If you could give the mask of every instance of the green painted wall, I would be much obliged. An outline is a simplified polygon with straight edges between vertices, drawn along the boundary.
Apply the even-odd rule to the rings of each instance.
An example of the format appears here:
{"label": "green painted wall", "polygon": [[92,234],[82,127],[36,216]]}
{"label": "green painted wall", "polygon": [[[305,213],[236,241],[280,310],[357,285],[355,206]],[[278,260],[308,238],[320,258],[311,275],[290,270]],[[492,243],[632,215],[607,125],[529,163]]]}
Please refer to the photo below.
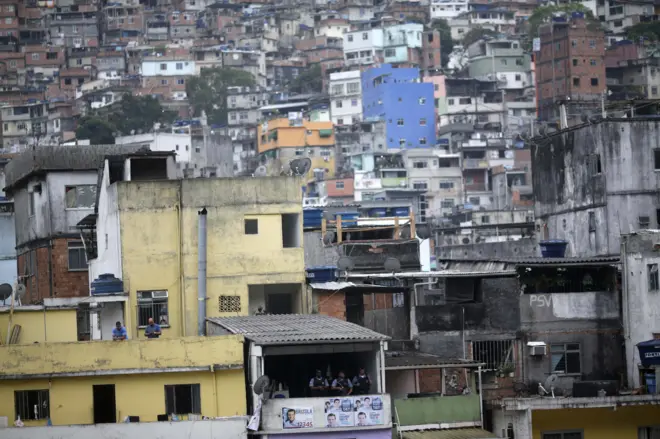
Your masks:
{"label": "green painted wall", "polygon": [[394,399],[394,404],[400,425],[405,426],[441,423],[472,422],[480,422],[480,395],[474,394],[469,395],[451,396],[424,397],[407,399]]}

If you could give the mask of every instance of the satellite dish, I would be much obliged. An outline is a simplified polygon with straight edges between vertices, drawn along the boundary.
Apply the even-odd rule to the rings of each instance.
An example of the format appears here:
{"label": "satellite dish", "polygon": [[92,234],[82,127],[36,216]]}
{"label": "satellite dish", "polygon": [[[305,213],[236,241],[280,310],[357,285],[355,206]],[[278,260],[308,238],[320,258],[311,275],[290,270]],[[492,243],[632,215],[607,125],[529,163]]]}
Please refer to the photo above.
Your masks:
{"label": "satellite dish", "polygon": [[267,166],[261,165],[260,166],[256,168],[253,175],[256,177],[263,177],[267,176],[268,172]]}
{"label": "satellite dish", "polygon": [[13,291],[12,285],[5,283],[4,284],[0,284],[0,301],[5,301],[6,299],[10,298]]}
{"label": "satellite dish", "polygon": [[293,175],[298,176],[304,176],[311,169],[312,161],[308,158],[301,158],[295,159],[290,161],[289,166]]}
{"label": "satellite dish", "polygon": [[550,389],[554,388],[558,381],[559,380],[557,375],[553,374],[551,374],[545,381],[545,385],[546,389]]}
{"label": "satellite dish", "polygon": [[350,271],[354,268],[354,264],[351,258],[346,256],[341,256],[343,257],[340,257],[337,263],[338,270],[343,271]]}
{"label": "satellite dish", "polygon": [[392,272],[392,273],[401,271],[401,266],[400,261],[396,258],[390,257],[386,259],[384,263],[384,267],[386,272]]}
{"label": "satellite dish", "polygon": [[16,286],[15,293],[15,299],[19,300],[23,298],[25,295],[27,291],[26,286],[20,283],[19,282]]}
{"label": "satellite dish", "polygon": [[257,379],[253,385],[253,390],[255,394],[260,395],[266,400],[269,394],[266,393],[270,386],[270,380],[267,375],[263,375]]}
{"label": "satellite dish", "polygon": [[323,244],[327,246],[327,245],[331,245],[334,241],[336,236],[336,233],[333,231],[327,231],[323,237]]}
{"label": "satellite dish", "polygon": [[416,228],[416,234],[418,238],[424,240],[429,238],[430,237],[430,233],[429,226],[427,225],[418,225]]}

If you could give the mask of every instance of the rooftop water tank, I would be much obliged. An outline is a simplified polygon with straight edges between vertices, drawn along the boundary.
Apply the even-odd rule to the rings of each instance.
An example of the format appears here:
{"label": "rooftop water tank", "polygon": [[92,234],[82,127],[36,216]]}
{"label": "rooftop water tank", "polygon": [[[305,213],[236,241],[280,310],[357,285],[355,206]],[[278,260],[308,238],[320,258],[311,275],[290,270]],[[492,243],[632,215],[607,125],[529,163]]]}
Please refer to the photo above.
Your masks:
{"label": "rooftop water tank", "polygon": [[91,295],[99,295],[122,294],[124,293],[124,288],[123,281],[117,278],[111,273],[102,274],[91,283]]}

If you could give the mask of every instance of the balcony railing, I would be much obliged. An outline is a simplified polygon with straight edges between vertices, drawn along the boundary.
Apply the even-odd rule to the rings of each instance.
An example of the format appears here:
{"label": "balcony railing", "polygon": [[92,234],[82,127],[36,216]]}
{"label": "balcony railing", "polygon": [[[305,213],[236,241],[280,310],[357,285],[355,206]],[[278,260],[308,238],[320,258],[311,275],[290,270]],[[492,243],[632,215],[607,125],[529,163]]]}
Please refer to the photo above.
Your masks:
{"label": "balcony railing", "polygon": [[[341,401],[341,408],[335,411],[331,410],[326,413],[326,403],[330,398],[301,398],[269,399],[263,403],[261,419],[261,430],[265,432],[276,433],[292,432],[305,433],[328,431],[350,431],[354,436],[357,429],[370,429],[381,427],[386,430],[392,428],[391,402],[389,394],[374,394],[372,395],[340,397]],[[365,406],[365,398],[369,398],[369,406]],[[292,410],[295,415],[289,414]]]}
{"label": "balcony railing", "polygon": [[489,167],[488,160],[486,159],[464,159],[463,162],[463,168],[466,169],[486,169]]}

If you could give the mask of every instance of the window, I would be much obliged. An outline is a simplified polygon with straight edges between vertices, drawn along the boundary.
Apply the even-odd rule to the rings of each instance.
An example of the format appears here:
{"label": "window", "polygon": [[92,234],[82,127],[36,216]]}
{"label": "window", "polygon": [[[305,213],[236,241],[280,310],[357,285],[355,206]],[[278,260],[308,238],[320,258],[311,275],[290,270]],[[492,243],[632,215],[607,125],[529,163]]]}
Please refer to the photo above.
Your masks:
{"label": "window", "polygon": [[396,55],[396,51],[393,49],[386,49],[384,52],[384,56],[387,57],[392,57]]}
{"label": "window", "polygon": [[14,393],[15,397],[15,415],[23,420],[34,420],[45,419],[50,416],[49,405],[49,390],[29,390],[27,391],[17,391]]}
{"label": "window", "polygon": [[419,145],[425,145],[427,144],[427,140],[426,137],[421,137],[419,140]]}
{"label": "window", "polygon": [[163,70],[167,70],[167,64],[165,63],[161,63],[160,66],[160,70],[165,71]]}
{"label": "window", "polygon": [[573,86],[578,87],[580,86],[580,78],[574,77],[572,83],[573,81]]}
{"label": "window", "polygon": [[571,40],[571,43],[572,47],[576,47],[577,45],[577,40]]}
{"label": "window", "polygon": [[184,79],[180,78],[182,79],[177,79],[177,84],[180,85],[184,85],[185,83],[185,79]]}
{"label": "window", "polygon": [[581,374],[580,353],[580,345],[575,343],[569,343],[567,344],[556,344],[550,346],[551,360],[551,373],[568,374]]}
{"label": "window", "polygon": [[336,84],[338,85],[333,85],[331,89],[331,94],[336,95],[342,94],[344,89],[343,85],[341,84]]}
{"label": "window", "polygon": [[359,82],[353,82],[347,84],[347,92],[350,93],[358,93],[360,87]]}
{"label": "window", "polygon": [[597,86],[599,85],[599,81],[598,78],[591,78],[591,86]]}
{"label": "window", "polygon": [[244,222],[244,233],[247,235],[254,235],[258,234],[258,220],[256,219],[245,219]]}
{"label": "window", "polygon": [[597,48],[596,47],[596,41],[594,40],[589,40],[589,47],[593,49]]}
{"label": "window", "polygon": [[548,433],[542,432],[542,439],[584,439],[583,433],[580,431],[568,431],[564,432],[556,432]]}
{"label": "window", "polygon": [[67,241],[68,253],[68,271],[83,271],[88,269],[84,246],[81,241]]}
{"label": "window", "polygon": [[481,223],[484,224],[488,224],[490,223],[490,219],[488,215],[483,215],[481,218]]}
{"label": "window", "polygon": [[459,104],[462,105],[468,105],[472,103],[471,100],[471,98],[460,98],[459,100]]}
{"label": "window", "polygon": [[658,94],[658,87],[656,86],[652,86],[651,91],[652,95],[655,96]]}
{"label": "window", "polygon": [[219,312],[225,313],[230,312],[241,312],[241,305],[240,296],[229,296],[223,295],[219,297],[219,301],[218,305]]}
{"label": "window", "polygon": [[399,141],[399,146],[404,147],[406,146],[406,139],[404,138],[400,138]]}
{"label": "window", "polygon": [[413,189],[422,190],[426,190],[428,189],[428,185],[427,182],[419,181],[415,182],[413,182]]}
{"label": "window", "polygon": [[450,190],[454,188],[454,183],[452,182],[440,182],[439,185],[439,189]]}
{"label": "window", "polygon": [[338,118],[337,121],[337,125],[343,125],[344,123],[343,119],[342,118]]}
{"label": "window", "polygon": [[592,66],[596,66],[597,64],[597,60],[595,59],[591,59],[590,61],[590,65]]}
{"label": "window", "polygon": [[354,41],[353,40],[353,35],[348,35],[347,37],[347,41],[350,42]]}
{"label": "window", "polygon": [[28,198],[28,213],[30,217],[35,215],[36,196],[36,192],[30,192]]}
{"label": "window", "polygon": [[166,79],[162,79],[161,81],[161,85],[168,85],[168,80]]}
{"label": "window", "polygon": [[518,66],[522,66],[523,64],[523,59],[521,58],[517,58],[516,61],[516,65]]}
{"label": "window", "polygon": [[16,60],[10,60],[9,63],[10,68],[15,68],[17,67],[17,63]]}
{"label": "window", "polygon": [[656,171],[660,170],[660,149],[654,149],[654,168]]}
{"label": "window", "polygon": [[342,101],[340,100],[336,101],[335,102],[335,107],[338,108],[342,108],[343,104],[342,106]]}
{"label": "window", "polygon": [[453,208],[455,201],[453,198],[446,198],[441,200],[441,208],[448,209],[449,209]]}
{"label": "window", "polygon": [[176,63],[176,70],[183,70],[183,63]]}
{"label": "window", "polygon": [[417,161],[413,162],[413,168],[419,169],[423,169],[428,167],[428,163],[425,161]]}
{"label": "window", "polygon": [[364,40],[368,40],[369,37],[367,32],[363,32],[365,33],[362,33],[362,39]]}
{"label": "window", "polygon": [[40,58],[40,54],[38,53],[32,53],[31,56],[32,60],[39,60]]}
{"label": "window", "polygon": [[639,228],[641,229],[645,229],[649,227],[650,223],[650,217],[648,216],[639,216],[638,218]]}
{"label": "window", "polygon": [[660,280],[658,270],[658,264],[647,264],[648,278],[648,291],[658,291],[660,288]]}
{"label": "window", "polygon": [[454,99],[450,99],[452,98],[448,99],[447,100],[448,105],[454,105]]}
{"label": "window", "polygon": [[419,121],[419,125],[422,126],[426,126],[427,122],[427,119],[425,118],[421,118]]}
{"label": "window", "polygon": [[516,74],[515,77],[515,81],[521,81],[522,78],[520,74]]}
{"label": "window", "polygon": [[164,290],[157,290],[153,291],[137,291],[137,297],[138,325],[141,327],[146,327],[150,318],[153,318],[155,322],[162,326],[163,325],[169,325],[168,302],[168,292]]}
{"label": "window", "polygon": [[426,98],[422,98],[424,97],[420,98],[419,99],[419,104],[421,105],[425,105],[426,101]]}
{"label": "window", "polygon": [[595,232],[596,230],[596,226],[595,213],[593,212],[589,212],[588,215],[588,224],[589,232]]}
{"label": "window", "polygon": [[281,214],[282,240],[283,248],[296,248],[300,247],[300,214]]}
{"label": "window", "polygon": [[353,107],[357,107],[358,105],[358,100],[356,99],[352,99],[351,102],[351,106]]}
{"label": "window", "polygon": [[336,181],[335,184],[335,189],[343,189],[345,188],[344,183],[344,181]]}
{"label": "window", "polygon": [[502,65],[507,65],[507,61],[506,59],[502,59],[500,60]]}
{"label": "window", "polygon": [[404,119],[401,118],[397,120],[397,125],[400,126],[404,126]]}
{"label": "window", "polygon": [[165,385],[165,393],[166,409],[168,414],[186,415],[189,414],[201,414],[201,409],[200,384],[185,384],[183,385]]}
{"label": "window", "polygon": [[572,65],[574,66],[578,66],[578,60],[576,59],[572,59]]}

